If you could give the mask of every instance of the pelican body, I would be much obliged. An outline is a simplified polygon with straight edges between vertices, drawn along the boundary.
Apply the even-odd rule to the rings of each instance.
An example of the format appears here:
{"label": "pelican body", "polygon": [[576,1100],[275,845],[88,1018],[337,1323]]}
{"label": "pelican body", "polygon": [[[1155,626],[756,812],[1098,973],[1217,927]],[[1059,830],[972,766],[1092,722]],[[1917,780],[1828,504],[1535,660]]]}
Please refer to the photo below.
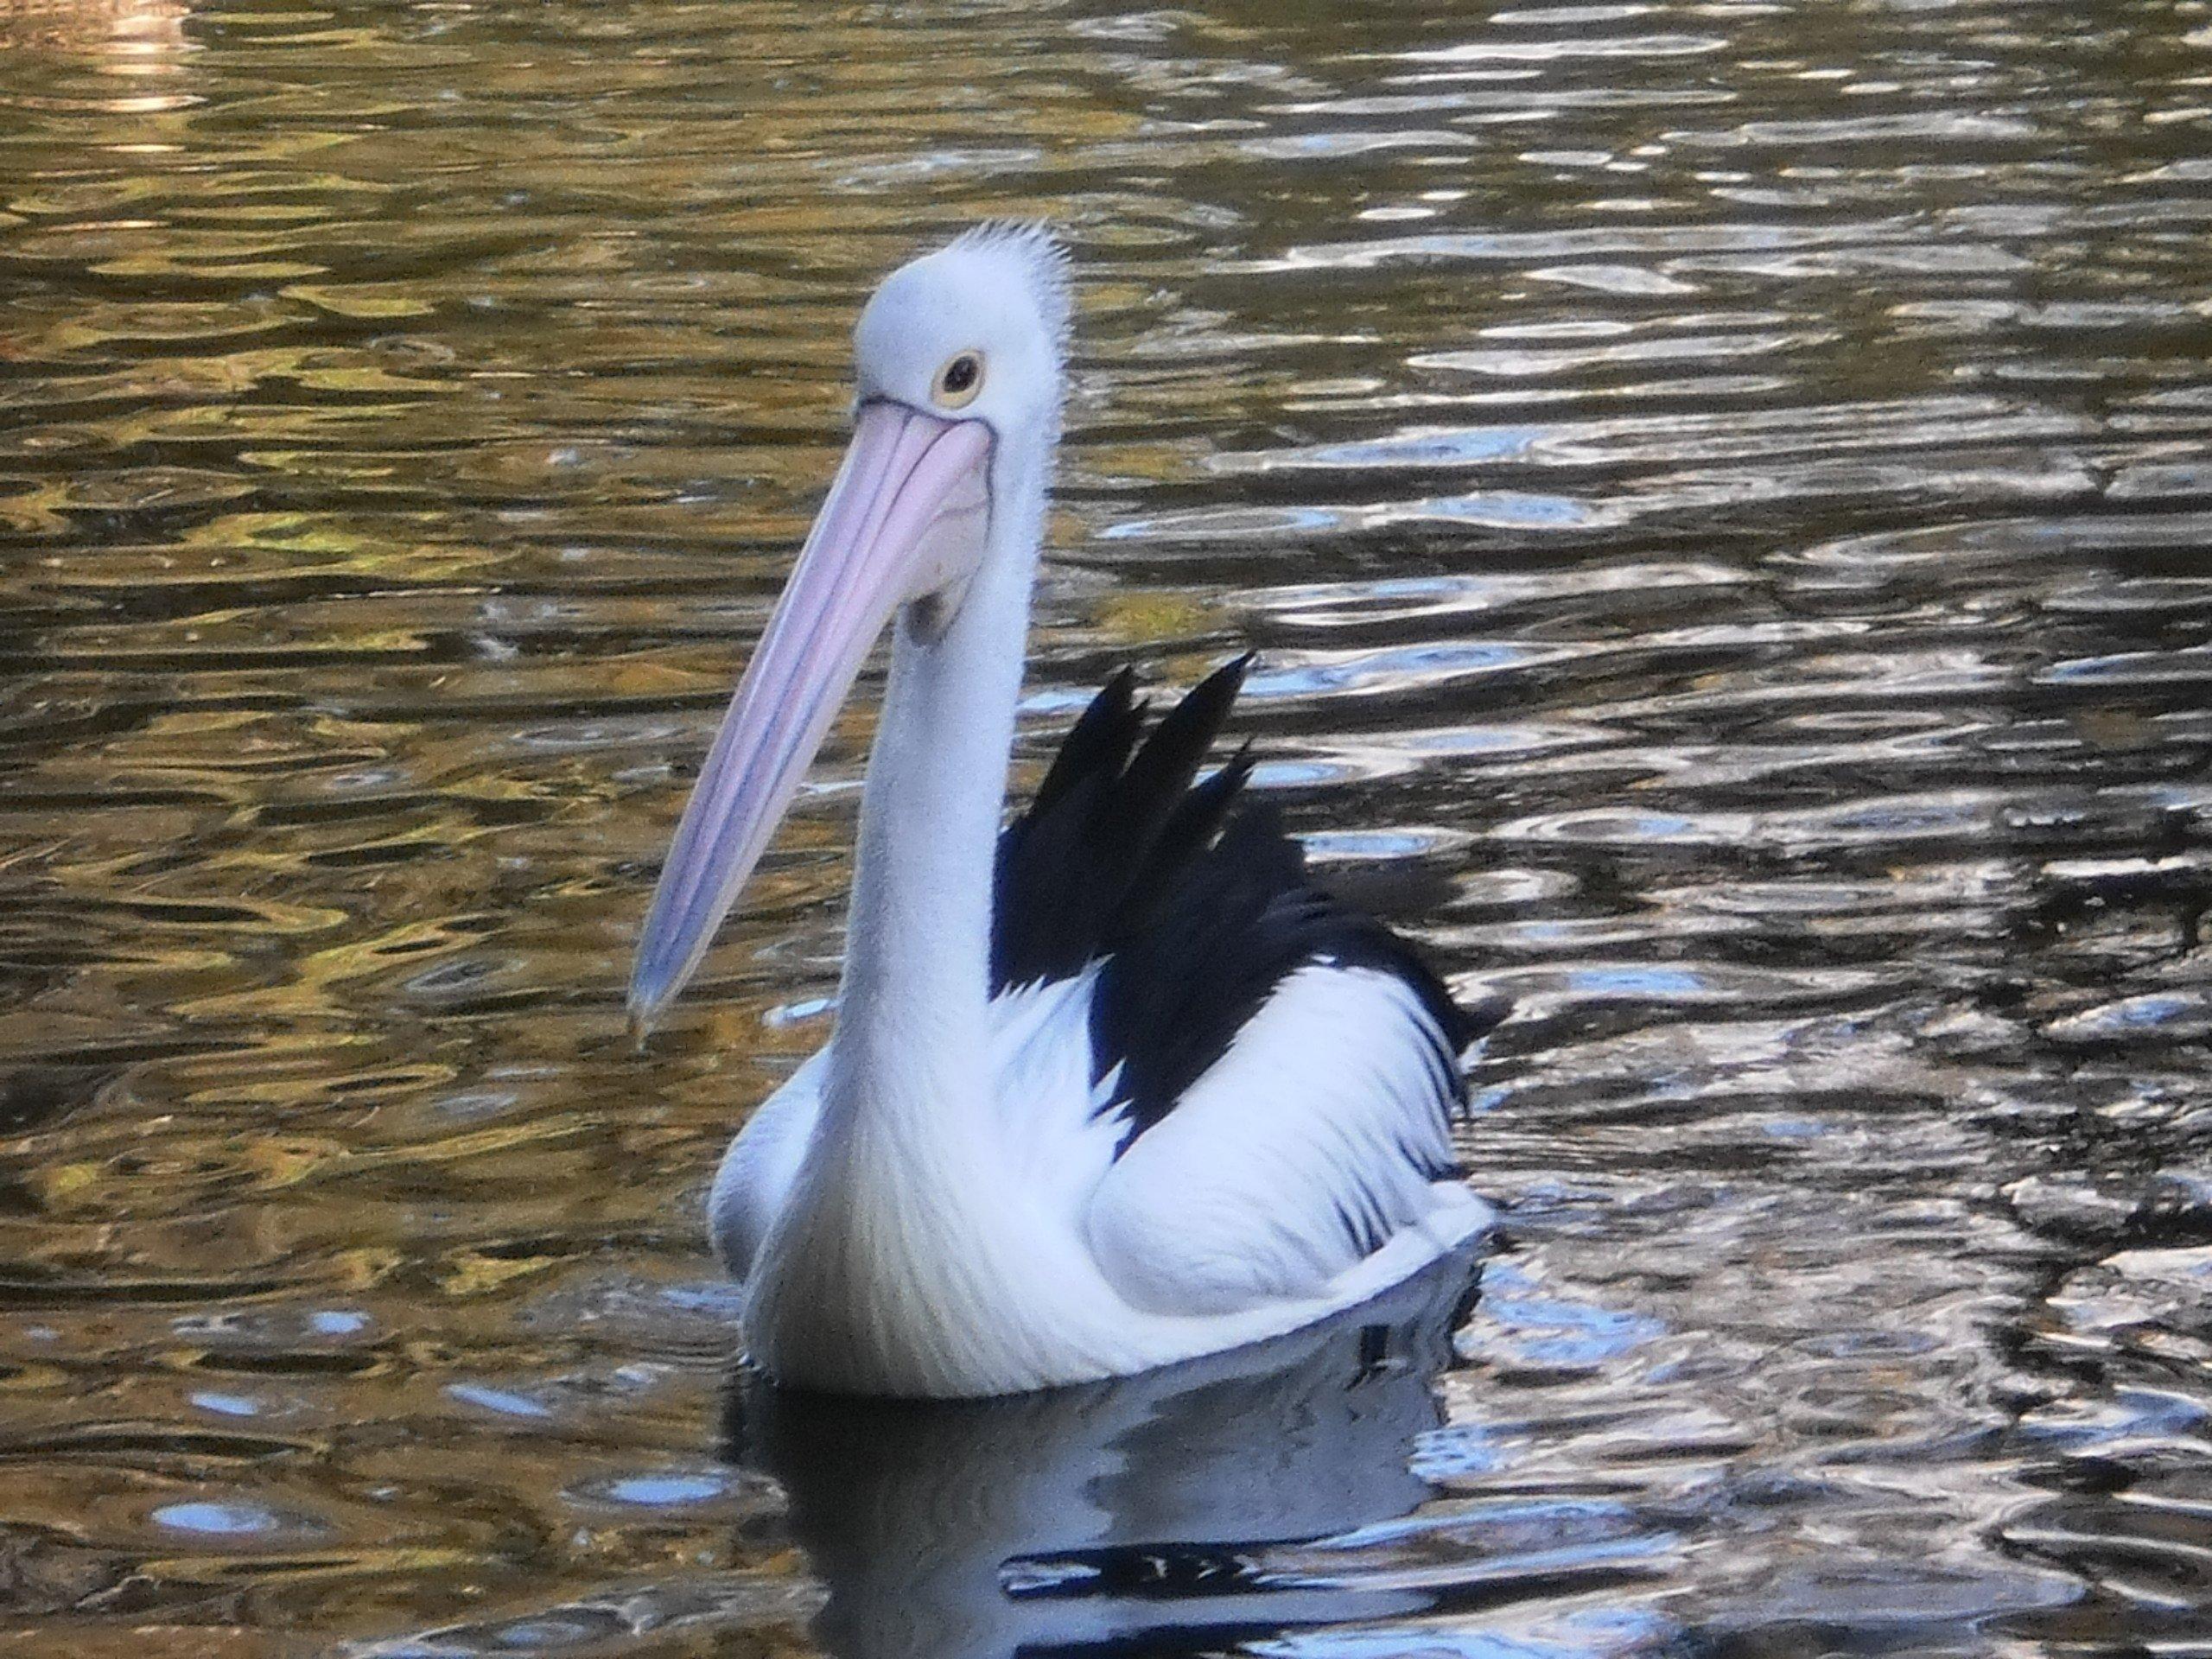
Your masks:
{"label": "pelican body", "polygon": [[1001,823],[1031,599],[1058,432],[1069,303],[1065,255],[1039,227],[988,224],[893,273],[859,319],[852,443],[695,785],[642,931],[629,998],[633,1025],[646,1028],[696,968],[766,845],[875,639],[892,631],[890,675],[862,794],[846,960],[834,1034],[747,1122],[723,1159],[709,1200],[713,1243],[741,1285],[749,1354],[779,1383],[851,1394],[917,1397],[996,1395],[1118,1376],[1271,1338],[1372,1298],[1484,1230],[1493,1215],[1458,1173],[1450,1126],[1465,1103],[1458,1058],[1481,1031],[1403,940],[1315,887],[1271,811],[1246,798],[1243,757],[1198,779],[1247,666],[1229,664],[1150,727],[1124,671],[1077,720],[1026,813]]}

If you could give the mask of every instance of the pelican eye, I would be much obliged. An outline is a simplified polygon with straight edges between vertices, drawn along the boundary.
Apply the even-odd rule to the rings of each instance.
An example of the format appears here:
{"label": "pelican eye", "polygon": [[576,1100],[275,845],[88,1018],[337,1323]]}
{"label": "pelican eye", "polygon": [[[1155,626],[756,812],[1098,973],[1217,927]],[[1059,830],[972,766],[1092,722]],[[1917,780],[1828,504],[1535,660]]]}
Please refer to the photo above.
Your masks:
{"label": "pelican eye", "polygon": [[984,369],[980,353],[969,350],[952,356],[938,372],[932,390],[933,399],[941,406],[957,409],[972,403],[981,390]]}

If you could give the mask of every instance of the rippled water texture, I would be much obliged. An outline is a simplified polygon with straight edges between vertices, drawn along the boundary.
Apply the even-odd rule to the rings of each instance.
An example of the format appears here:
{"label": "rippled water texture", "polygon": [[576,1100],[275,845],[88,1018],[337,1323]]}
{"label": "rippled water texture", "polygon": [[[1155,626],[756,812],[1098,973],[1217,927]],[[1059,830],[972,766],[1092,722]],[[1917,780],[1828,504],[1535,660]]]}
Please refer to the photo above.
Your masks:
{"label": "rippled water texture", "polygon": [[[1001,1654],[1012,1649],[1272,1656],[2212,1651],[2212,10],[2201,0],[1535,4],[882,5],[0,0],[0,1592],[10,1655]],[[620,1028],[626,960],[688,777],[835,454],[849,315],[880,271],[982,212],[1052,213],[1081,255],[1080,378],[1020,757],[1026,775],[1112,664],[1178,683],[1247,644],[1264,653],[1242,728],[1317,856],[1431,943],[1462,985],[1518,1004],[1480,1064],[1469,1159],[1509,1222],[1444,1374],[1437,1328],[1352,1332],[1268,1374],[1202,1376],[989,1414],[779,1414],[730,1382],[730,1304],[702,1246],[700,1191],[733,1125],[824,1033],[867,698],[697,988],[642,1057]]]}

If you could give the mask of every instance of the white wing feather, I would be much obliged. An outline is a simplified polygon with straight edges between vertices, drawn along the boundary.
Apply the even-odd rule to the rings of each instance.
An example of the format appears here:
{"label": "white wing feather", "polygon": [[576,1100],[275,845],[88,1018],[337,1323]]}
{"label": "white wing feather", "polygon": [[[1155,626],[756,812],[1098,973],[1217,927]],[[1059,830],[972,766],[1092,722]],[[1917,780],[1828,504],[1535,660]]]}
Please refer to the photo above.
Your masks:
{"label": "white wing feather", "polygon": [[777,1214],[782,1210],[817,1122],[829,1052],[827,1046],[804,1061],[786,1082],[758,1107],[728,1147],[719,1166],[709,1201],[709,1231],[715,1251],[732,1276],[741,1283],[749,1276],[753,1262]]}
{"label": "white wing feather", "polygon": [[1101,1179],[1089,1209],[1088,1234],[1103,1273],[1134,1306],[1163,1314],[1221,1314],[1320,1294],[1387,1239],[1471,1198],[1459,1183],[1434,1177],[1453,1161],[1433,1055],[1433,1023],[1406,982],[1385,971],[1312,963],[1289,975],[1165,1118],[1138,1137]]}

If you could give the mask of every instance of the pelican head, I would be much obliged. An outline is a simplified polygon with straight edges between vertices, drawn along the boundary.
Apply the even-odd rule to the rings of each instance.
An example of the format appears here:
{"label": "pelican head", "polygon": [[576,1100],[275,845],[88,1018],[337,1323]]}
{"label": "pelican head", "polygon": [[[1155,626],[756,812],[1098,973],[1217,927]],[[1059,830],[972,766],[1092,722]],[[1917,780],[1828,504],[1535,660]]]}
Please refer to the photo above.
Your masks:
{"label": "pelican head", "polygon": [[1057,437],[1069,302],[1064,251],[1042,227],[990,223],[896,270],[876,289],[855,327],[855,408],[849,446],[718,733],[677,830],[639,941],[628,998],[632,1027],[641,1033],[690,976],[771,839],[870,649],[893,615],[904,612],[917,639],[941,639],[989,560],[1033,557],[1042,517],[1046,473]]}

